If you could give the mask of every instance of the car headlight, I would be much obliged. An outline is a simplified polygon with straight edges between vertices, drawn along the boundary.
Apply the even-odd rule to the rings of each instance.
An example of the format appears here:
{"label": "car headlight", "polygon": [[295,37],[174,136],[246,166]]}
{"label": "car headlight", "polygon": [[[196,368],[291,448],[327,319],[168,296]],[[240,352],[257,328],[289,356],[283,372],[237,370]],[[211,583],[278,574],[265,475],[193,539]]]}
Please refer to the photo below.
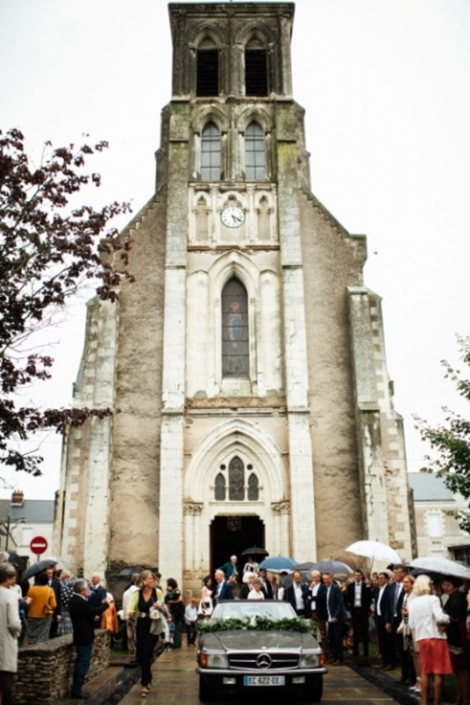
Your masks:
{"label": "car headlight", "polygon": [[318,667],[319,663],[318,654],[314,653],[307,653],[309,652],[300,654],[299,663],[299,668],[313,668]]}
{"label": "car headlight", "polygon": [[202,652],[199,656],[199,663],[202,668],[221,669],[228,669],[228,659],[226,655],[222,653],[210,653]]}

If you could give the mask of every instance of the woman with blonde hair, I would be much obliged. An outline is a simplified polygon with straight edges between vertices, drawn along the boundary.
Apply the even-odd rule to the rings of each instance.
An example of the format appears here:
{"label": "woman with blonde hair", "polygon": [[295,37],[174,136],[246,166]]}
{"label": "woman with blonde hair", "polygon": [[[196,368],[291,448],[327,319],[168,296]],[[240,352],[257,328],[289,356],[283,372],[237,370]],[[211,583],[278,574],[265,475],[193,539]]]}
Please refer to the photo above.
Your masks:
{"label": "woman with blonde hair", "polygon": [[155,574],[149,570],[144,570],[140,575],[137,582],[138,590],[133,594],[129,604],[128,617],[134,619],[136,624],[136,658],[141,669],[141,696],[146,697],[149,693],[152,680],[151,667],[154,655],[154,651],[158,640],[158,634],[152,634],[150,614],[151,609],[162,610],[163,598],[160,588],[157,593]]}
{"label": "woman with blonde hair", "polygon": [[434,705],[440,705],[442,697],[443,676],[453,672],[445,633],[440,627],[449,623],[449,618],[443,610],[438,597],[431,594],[431,579],[426,574],[416,577],[412,592],[413,598],[408,601],[408,623],[418,644],[421,664],[421,705],[429,705],[429,676],[434,675]]}

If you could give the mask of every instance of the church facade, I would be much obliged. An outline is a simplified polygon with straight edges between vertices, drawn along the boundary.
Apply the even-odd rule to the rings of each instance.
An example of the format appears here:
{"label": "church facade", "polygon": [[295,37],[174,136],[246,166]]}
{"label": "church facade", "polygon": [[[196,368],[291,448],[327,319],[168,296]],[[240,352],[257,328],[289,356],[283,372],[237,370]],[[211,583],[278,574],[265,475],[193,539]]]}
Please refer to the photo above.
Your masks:
{"label": "church facade", "polygon": [[387,371],[380,297],[365,286],[366,238],[348,233],[311,193],[302,109],[292,97],[291,47],[294,7],[293,3],[176,3],[169,6],[173,46],[173,85],[171,102],[163,109],[155,195],[121,234],[132,241],[130,268],[137,281],[122,286],[117,304],[89,301],[84,353],[74,390],[75,405],[113,407],[114,417],[91,421],[66,433],[55,530],[56,549],[78,572],[114,575],[127,566],[157,567],[189,587],[232,555],[254,545],[302,561],[340,555],[351,542],[367,537],[392,545],[406,559],[413,555],[413,512],[409,497],[402,420],[394,409],[392,388]]}

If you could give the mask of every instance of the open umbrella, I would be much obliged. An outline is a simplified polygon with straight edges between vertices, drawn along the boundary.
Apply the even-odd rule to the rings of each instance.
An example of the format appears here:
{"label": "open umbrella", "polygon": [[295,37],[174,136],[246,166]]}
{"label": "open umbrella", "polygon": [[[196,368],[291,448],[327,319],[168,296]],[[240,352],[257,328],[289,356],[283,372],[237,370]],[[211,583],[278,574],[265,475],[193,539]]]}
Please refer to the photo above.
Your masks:
{"label": "open umbrella", "polygon": [[334,575],[339,574],[352,574],[353,572],[352,568],[344,562],[332,559],[321,560],[323,561],[312,562],[308,562],[296,564],[293,568],[293,570],[301,571],[306,571],[317,570],[321,572],[330,573]]}
{"label": "open umbrella", "polygon": [[389,546],[378,541],[370,540],[360,540],[348,546],[345,550],[360,556],[366,557],[372,559],[372,561],[377,560],[400,564],[402,562],[399,555]]}
{"label": "open umbrella", "polygon": [[57,563],[56,559],[45,559],[32,564],[29,568],[27,568],[21,576],[21,580],[27,580],[30,578],[43,572],[48,568],[55,566]]}
{"label": "open umbrella", "polygon": [[280,556],[273,556],[265,559],[259,564],[259,568],[277,572],[289,570],[295,565],[296,561],[288,557]]}
{"label": "open umbrella", "polygon": [[470,580],[470,568],[462,565],[452,560],[437,556],[426,556],[413,559],[408,565],[413,568],[416,568],[424,571],[428,571],[458,578]]}
{"label": "open umbrella", "polygon": [[269,552],[265,549],[261,547],[253,546],[255,547],[251,547],[244,550],[241,555],[246,556],[269,556]]}

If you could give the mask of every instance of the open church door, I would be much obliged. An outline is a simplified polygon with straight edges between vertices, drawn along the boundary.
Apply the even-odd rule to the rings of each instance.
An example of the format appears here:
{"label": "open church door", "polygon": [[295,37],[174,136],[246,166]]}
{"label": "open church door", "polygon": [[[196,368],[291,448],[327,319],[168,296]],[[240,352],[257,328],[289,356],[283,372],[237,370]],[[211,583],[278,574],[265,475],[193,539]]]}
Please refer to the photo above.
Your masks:
{"label": "open church door", "polygon": [[210,526],[210,545],[211,549],[210,564],[210,573],[212,577],[215,570],[228,561],[231,555],[237,555],[240,574],[247,559],[240,554],[247,548],[254,546],[265,547],[265,526],[258,516],[219,516],[214,518]]}

